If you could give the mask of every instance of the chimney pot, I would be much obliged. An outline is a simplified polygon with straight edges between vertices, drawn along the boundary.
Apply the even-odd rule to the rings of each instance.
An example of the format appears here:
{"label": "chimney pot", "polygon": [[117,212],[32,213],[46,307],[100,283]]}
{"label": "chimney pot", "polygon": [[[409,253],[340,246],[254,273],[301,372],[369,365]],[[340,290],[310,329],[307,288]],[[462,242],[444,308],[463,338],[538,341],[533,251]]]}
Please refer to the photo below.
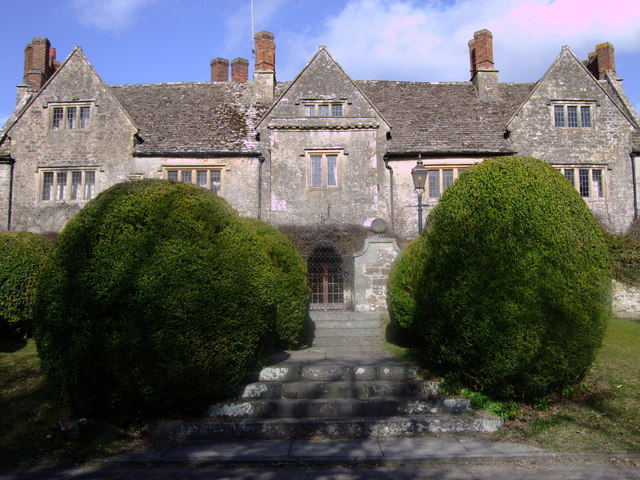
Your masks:
{"label": "chimney pot", "polygon": [[499,94],[498,71],[494,68],[493,46],[492,41],[493,35],[489,30],[485,29],[474,32],[474,38],[468,42],[469,49],[471,72],[471,79],[481,100],[488,100],[498,98]]}
{"label": "chimney pot", "polygon": [[231,63],[231,76],[232,82],[237,82],[244,83],[248,81],[248,71],[249,63],[247,59],[241,58],[235,58]]}
{"label": "chimney pot", "polygon": [[272,33],[265,31],[260,31],[254,35],[255,49],[255,71],[268,71],[275,72],[275,47],[274,36]]}
{"label": "chimney pot", "polygon": [[229,61],[223,58],[218,57],[211,61],[210,65],[211,69],[211,82],[227,82],[229,78]]}
{"label": "chimney pot", "polygon": [[31,43],[25,47],[24,64],[23,84],[27,85],[28,90],[34,91],[39,90],[54,72],[50,55],[51,47],[49,40],[44,37],[34,37]]}
{"label": "chimney pot", "polygon": [[475,31],[473,40],[476,70],[485,69],[494,69],[494,64],[492,40],[493,37],[491,32],[486,29]]}
{"label": "chimney pot", "polygon": [[276,83],[275,74],[275,48],[274,35],[266,31],[262,31],[254,34],[255,56],[254,87],[255,96],[257,101],[273,101],[275,94],[275,87]]}
{"label": "chimney pot", "polygon": [[607,72],[611,72],[615,78],[616,72],[614,51],[614,47],[611,43],[607,42],[596,46],[596,52],[598,71],[598,79],[604,79]]}

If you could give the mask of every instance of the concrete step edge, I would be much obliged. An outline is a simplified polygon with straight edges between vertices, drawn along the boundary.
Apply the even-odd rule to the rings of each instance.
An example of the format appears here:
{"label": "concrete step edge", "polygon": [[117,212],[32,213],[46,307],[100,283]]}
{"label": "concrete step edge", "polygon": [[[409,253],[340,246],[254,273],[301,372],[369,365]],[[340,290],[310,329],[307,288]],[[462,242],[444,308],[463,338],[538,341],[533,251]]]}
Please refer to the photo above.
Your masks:
{"label": "concrete step edge", "polygon": [[409,398],[434,398],[439,397],[439,383],[434,381],[410,380],[364,380],[355,382],[351,380],[337,381],[309,381],[287,382],[257,382],[249,384],[243,387],[238,398],[243,400],[284,398],[291,399],[322,399],[345,398],[394,398],[398,397]]}
{"label": "concrete step edge", "polygon": [[263,368],[257,375],[257,380],[262,382],[275,381],[285,382],[300,381],[329,381],[350,380],[354,381],[381,380],[405,380],[417,378],[419,368],[409,365],[389,365],[385,364],[375,365],[360,365],[356,364],[350,366],[338,365],[305,365],[301,364],[279,365]]}
{"label": "concrete step edge", "polygon": [[453,414],[467,413],[470,409],[470,401],[463,398],[400,398],[370,398],[364,399],[356,398],[314,399],[279,399],[247,400],[217,403],[210,406],[207,413],[206,417],[225,418],[288,418],[327,417],[333,418],[346,417],[380,417],[412,415],[432,415],[440,413]]}
{"label": "concrete step edge", "polygon": [[310,418],[298,419],[214,419],[192,422],[166,422],[150,426],[147,433],[157,438],[167,438],[180,440],[191,439],[297,439],[321,438],[344,439],[385,438],[398,438],[424,436],[436,434],[468,434],[484,432],[494,432],[504,424],[501,419],[485,412],[474,412],[469,414],[453,415],[442,414],[434,415],[417,415],[397,417]]}

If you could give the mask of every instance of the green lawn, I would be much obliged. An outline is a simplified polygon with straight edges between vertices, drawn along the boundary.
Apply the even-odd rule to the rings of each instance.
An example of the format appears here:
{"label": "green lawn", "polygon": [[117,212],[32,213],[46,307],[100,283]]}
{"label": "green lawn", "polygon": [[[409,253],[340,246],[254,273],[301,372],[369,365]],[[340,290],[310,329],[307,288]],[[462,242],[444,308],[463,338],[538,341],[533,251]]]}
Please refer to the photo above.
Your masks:
{"label": "green lawn", "polygon": [[80,431],[62,432],[59,426],[60,420],[76,419],[56,401],[40,370],[40,365],[34,341],[22,342],[0,343],[0,424],[0,464],[22,464],[51,463],[61,461],[79,461],[110,452],[120,446],[123,441],[132,437],[120,429],[102,422],[89,421]]}

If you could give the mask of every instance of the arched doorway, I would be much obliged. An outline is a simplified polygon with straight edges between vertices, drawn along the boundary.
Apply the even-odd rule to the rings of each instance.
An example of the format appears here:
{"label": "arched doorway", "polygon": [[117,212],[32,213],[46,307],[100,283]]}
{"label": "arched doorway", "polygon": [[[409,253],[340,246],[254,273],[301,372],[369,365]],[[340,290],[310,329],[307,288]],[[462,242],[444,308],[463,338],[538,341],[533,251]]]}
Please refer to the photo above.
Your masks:
{"label": "arched doorway", "polygon": [[343,259],[334,247],[326,245],[316,247],[308,258],[307,264],[311,291],[311,297],[310,308],[318,310],[340,310],[345,308]]}

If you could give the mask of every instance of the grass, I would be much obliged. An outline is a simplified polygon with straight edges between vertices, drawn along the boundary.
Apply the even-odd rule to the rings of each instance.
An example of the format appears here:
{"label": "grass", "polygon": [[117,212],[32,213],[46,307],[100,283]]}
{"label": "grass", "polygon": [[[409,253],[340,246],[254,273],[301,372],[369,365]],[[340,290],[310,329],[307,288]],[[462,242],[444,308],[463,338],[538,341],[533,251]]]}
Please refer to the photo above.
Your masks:
{"label": "grass", "polygon": [[[565,394],[543,400],[535,406],[504,404],[475,393],[467,393],[475,405],[491,409],[507,418],[505,428],[491,436],[496,439],[524,442],[559,452],[626,453],[640,453],[640,320],[611,319],[603,346],[591,371],[583,383]],[[74,418],[68,410],[57,402],[41,371],[34,342],[17,341],[9,343],[0,343],[0,413],[0,465],[30,465],[43,463],[78,462],[109,454],[137,440],[136,432],[89,419],[87,426],[72,432],[62,432],[58,422]],[[419,359],[415,351],[392,344],[387,345],[392,352],[411,360]]]}
{"label": "grass", "polygon": [[522,441],[557,451],[601,453],[640,453],[640,320],[614,319],[610,321],[604,341],[595,363],[584,382],[566,395],[548,399],[544,409],[523,406],[514,420],[507,422],[506,428],[497,434],[504,439]]}
{"label": "grass", "polygon": [[99,422],[89,419],[86,426],[70,431],[61,431],[59,421],[78,420],[56,400],[40,369],[40,364],[34,341],[15,341],[13,342],[0,342],[0,422],[0,465],[28,465],[64,462],[78,462],[113,452],[133,438],[132,433],[104,422]]}
{"label": "grass", "polygon": [[[496,440],[524,442],[555,451],[578,453],[631,453],[640,454],[640,319],[635,320],[614,318],[610,321],[602,347],[591,370],[583,382],[571,389],[567,389],[559,395],[543,399],[534,405],[497,402],[477,392],[463,392],[472,402],[475,407],[491,410],[505,419],[505,428],[491,435]],[[419,358],[415,351],[387,342],[387,347],[391,352],[413,361]]]}

